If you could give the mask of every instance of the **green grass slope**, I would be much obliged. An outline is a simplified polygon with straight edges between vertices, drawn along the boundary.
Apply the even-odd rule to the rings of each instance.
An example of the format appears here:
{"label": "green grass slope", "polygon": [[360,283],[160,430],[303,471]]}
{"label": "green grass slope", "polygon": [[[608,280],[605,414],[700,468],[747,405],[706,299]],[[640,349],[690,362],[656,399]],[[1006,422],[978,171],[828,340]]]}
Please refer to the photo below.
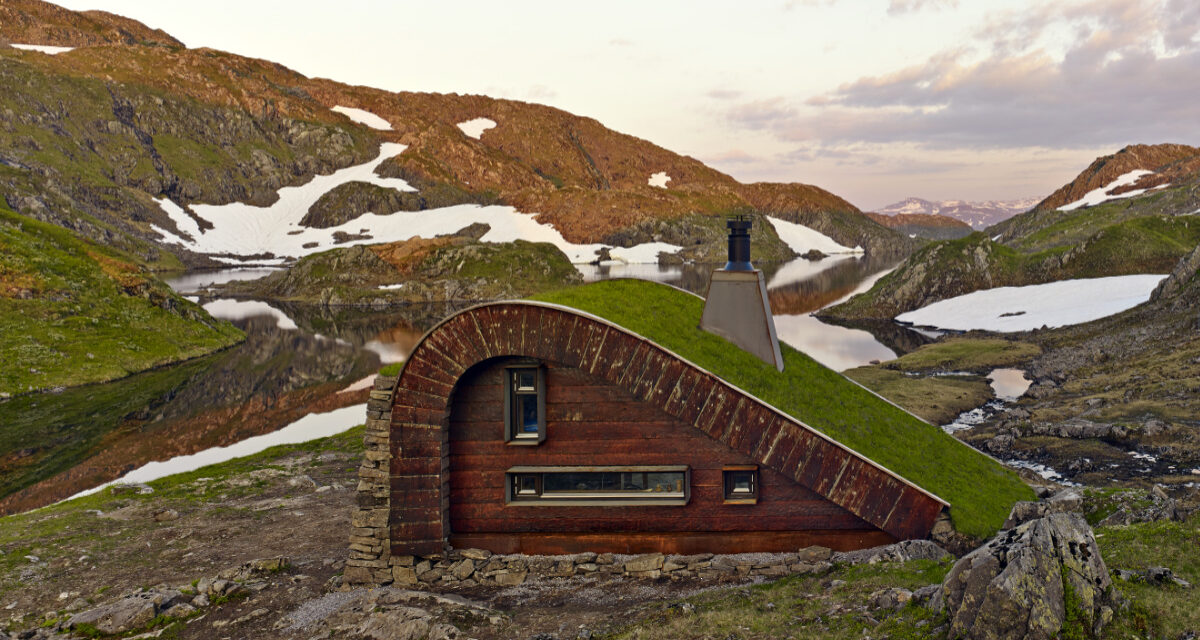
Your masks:
{"label": "green grass slope", "polygon": [[174,294],[170,289],[119,252],[82,241],[64,229],[19,215],[0,205],[0,393],[13,394],[115,379],[156,366],[196,357],[241,341],[243,334],[229,323],[215,320],[196,305]]}
{"label": "green grass slope", "polygon": [[951,503],[951,516],[958,531],[977,537],[988,537],[1000,527],[1015,501],[1033,499],[1033,493],[1015,473],[934,427],[907,413],[787,345],[781,344],[786,369],[781,373],[724,339],[698,329],[704,301],[690,294],[664,285],[634,280],[610,280],[543,294],[533,299],[572,307],[610,320],[669,349],[822,432]]}

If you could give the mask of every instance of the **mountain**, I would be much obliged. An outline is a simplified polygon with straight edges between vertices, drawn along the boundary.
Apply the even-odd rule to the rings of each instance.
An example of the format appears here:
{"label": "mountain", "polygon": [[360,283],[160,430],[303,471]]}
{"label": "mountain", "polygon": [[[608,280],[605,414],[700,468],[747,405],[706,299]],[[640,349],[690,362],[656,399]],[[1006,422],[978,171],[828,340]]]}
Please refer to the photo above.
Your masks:
{"label": "mountain", "polygon": [[[118,246],[156,269],[175,266],[209,267],[248,260],[293,259],[337,244],[395,241],[378,230],[388,215],[354,226],[352,215],[329,216],[329,201],[297,218],[296,232],[315,239],[288,249],[287,237],[238,248],[235,242],[201,242],[198,237],[230,226],[270,226],[244,219],[260,213],[247,207],[210,207],[239,204],[264,207],[280,203],[279,188],[304,185],[317,176],[358,167],[365,176],[331,199],[352,205],[354,213],[422,212],[460,204],[507,205],[534,215],[570,243],[619,245],[679,235],[702,219],[751,212],[806,225],[849,247],[863,246],[868,252],[906,254],[918,244],[874,222],[842,198],[810,184],[742,183],[697,161],[603,126],[600,122],[541,105],[476,96],[385,91],[306,77],[274,63],[206,49],[188,49],[167,35],[111,14],[71,12],[34,0],[6,3],[3,37],[13,43],[78,47],[60,55],[0,48],[0,82],[22,90],[0,94],[0,186],[9,205],[22,214],[58,224],[96,241]],[[398,178],[416,190],[403,197],[366,188]],[[492,123],[477,132],[460,124]]]}
{"label": "mountain", "polygon": [[1172,145],[1135,145],[1096,160],[1088,169],[1030,210],[963,239],[932,244],[909,256],[895,271],[880,280],[869,292],[823,313],[829,317],[845,319],[885,319],[941,300],[986,288],[1027,285],[1076,278],[1170,272],[1179,260],[1200,243],[1200,222],[1193,214],[1200,213],[1200,148]]}
{"label": "mountain", "polygon": [[1035,198],[1009,200],[968,201],[956,200],[932,201],[911,197],[875,211],[888,216],[909,215],[939,215],[955,219],[968,224],[972,229],[981,230],[1011,217],[1029,210],[1039,201]]}
{"label": "mountain", "polygon": [[901,215],[890,215],[879,213],[867,212],[867,216],[882,225],[895,230],[910,237],[919,237],[931,239],[954,239],[968,235],[972,231],[971,226],[959,220],[946,216],[935,214],[914,213]]}

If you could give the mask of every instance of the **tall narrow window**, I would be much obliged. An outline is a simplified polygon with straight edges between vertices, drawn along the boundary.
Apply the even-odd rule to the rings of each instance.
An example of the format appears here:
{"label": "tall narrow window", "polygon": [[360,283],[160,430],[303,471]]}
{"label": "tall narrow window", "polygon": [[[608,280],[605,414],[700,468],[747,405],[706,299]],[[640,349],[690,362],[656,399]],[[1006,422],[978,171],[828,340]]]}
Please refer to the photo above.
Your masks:
{"label": "tall narrow window", "polygon": [[544,369],[540,367],[516,367],[505,369],[506,382],[505,413],[506,440],[511,444],[537,444],[545,439],[545,376]]}

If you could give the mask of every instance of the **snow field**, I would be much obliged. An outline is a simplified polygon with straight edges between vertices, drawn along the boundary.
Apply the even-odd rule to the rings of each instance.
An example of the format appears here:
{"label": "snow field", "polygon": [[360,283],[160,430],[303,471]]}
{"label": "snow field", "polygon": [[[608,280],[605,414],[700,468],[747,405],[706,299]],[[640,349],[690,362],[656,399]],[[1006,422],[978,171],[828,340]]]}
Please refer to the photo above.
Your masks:
{"label": "snow field", "polygon": [[1146,170],[1134,170],[1121,175],[1117,179],[1103,187],[1090,191],[1086,194],[1081,199],[1058,208],[1059,211],[1071,211],[1086,206],[1093,206],[1114,199],[1133,197],[1144,193],[1146,189],[1141,189],[1110,196],[1108,192],[1119,187],[1129,185],[1138,181],[1142,176],[1154,173]]}
{"label": "snow field", "polygon": [[17,49],[35,51],[51,55],[56,55],[74,50],[74,47],[27,44],[18,44],[14,43],[9,46]]}
{"label": "snow field", "polygon": [[481,117],[456,124],[458,127],[466,136],[479,140],[483,132],[497,126],[496,122],[490,119]]}
{"label": "snow field", "polygon": [[667,184],[671,179],[667,173],[663,172],[658,172],[651,175],[648,180],[648,185],[650,186],[662,188],[667,188]]}
{"label": "snow field", "polygon": [[794,251],[801,253],[814,249],[826,254],[853,253],[864,253],[860,245],[852,249],[841,245],[831,238],[815,230],[799,224],[771,217],[767,217],[781,239]]}
{"label": "snow field", "polygon": [[345,115],[352,121],[376,130],[388,131],[392,130],[391,124],[386,120],[368,111],[356,108],[340,106],[331,107],[332,111]]}
{"label": "snow field", "polygon": [[916,325],[963,331],[977,329],[1004,332],[1026,331],[1044,326],[1055,327],[1084,323],[1124,311],[1145,302],[1165,275],[1147,274],[1071,280],[1020,287],[1003,287],[979,291],[938,302],[897,316],[895,320]]}

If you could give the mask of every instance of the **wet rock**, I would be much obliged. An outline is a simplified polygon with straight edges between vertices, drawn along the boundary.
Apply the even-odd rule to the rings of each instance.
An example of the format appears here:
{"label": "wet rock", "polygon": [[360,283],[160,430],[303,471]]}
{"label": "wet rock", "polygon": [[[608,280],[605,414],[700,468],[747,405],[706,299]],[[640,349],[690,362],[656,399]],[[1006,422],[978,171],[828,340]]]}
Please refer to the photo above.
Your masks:
{"label": "wet rock", "polygon": [[1057,637],[1066,617],[1064,594],[1068,584],[1074,593],[1086,622],[1097,634],[1105,619],[1104,609],[1112,604],[1105,593],[1111,583],[1093,534],[1080,514],[1056,513],[1001,532],[985,545],[957,562],[930,603],[936,608],[945,608],[951,621],[950,636],[991,640],[1027,638],[1033,640]]}

